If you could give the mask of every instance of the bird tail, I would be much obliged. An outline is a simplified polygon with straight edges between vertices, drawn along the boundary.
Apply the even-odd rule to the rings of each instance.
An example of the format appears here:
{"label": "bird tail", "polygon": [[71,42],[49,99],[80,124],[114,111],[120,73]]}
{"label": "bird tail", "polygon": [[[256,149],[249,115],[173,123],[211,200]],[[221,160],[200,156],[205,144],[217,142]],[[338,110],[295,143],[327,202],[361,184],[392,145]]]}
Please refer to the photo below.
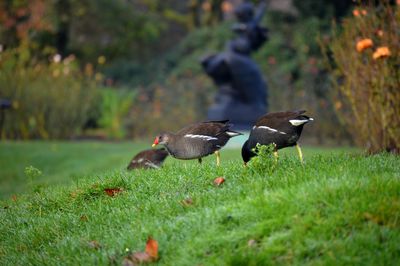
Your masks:
{"label": "bird tail", "polygon": [[240,135],[244,135],[242,133],[230,130],[225,132],[227,133],[226,134],[231,137],[239,136]]}
{"label": "bird tail", "polygon": [[295,119],[292,119],[288,121],[294,126],[299,126],[307,123],[314,120],[313,118],[303,115],[301,116],[300,116]]}

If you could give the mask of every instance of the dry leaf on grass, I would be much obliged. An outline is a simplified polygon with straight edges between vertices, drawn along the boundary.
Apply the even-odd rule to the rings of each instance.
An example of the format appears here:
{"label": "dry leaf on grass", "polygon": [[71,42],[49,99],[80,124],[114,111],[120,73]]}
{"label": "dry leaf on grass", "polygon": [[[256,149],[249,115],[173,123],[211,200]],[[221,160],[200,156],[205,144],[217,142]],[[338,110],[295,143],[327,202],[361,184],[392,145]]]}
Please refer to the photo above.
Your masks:
{"label": "dry leaf on grass", "polygon": [[252,247],[256,245],[257,243],[257,241],[253,239],[250,239],[247,244],[249,247]]}
{"label": "dry leaf on grass", "polygon": [[143,252],[136,252],[132,253],[125,258],[123,262],[123,266],[130,266],[139,264],[143,263],[147,263],[154,262],[158,260],[158,242],[151,237],[148,237],[148,239],[146,243],[145,251]]}
{"label": "dry leaf on grass", "polygon": [[120,188],[116,187],[118,188],[105,188],[104,191],[108,196],[113,197],[117,194],[122,192],[123,190],[124,189]]}
{"label": "dry leaf on grass", "polygon": [[101,248],[101,245],[95,240],[90,241],[88,243],[88,247],[95,249],[96,249],[96,250]]}
{"label": "dry leaf on grass", "polygon": [[225,182],[225,179],[222,177],[218,177],[214,180],[214,184],[217,186],[219,186]]}
{"label": "dry leaf on grass", "polygon": [[180,202],[184,207],[187,207],[193,204],[193,202],[192,198],[187,198],[183,200]]}

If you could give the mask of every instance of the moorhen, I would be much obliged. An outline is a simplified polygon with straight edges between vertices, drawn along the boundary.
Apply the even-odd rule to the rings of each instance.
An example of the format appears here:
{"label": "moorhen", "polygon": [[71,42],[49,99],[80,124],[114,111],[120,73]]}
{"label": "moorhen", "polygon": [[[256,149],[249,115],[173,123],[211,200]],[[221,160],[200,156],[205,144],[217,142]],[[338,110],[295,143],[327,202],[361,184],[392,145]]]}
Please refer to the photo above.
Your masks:
{"label": "moorhen", "polygon": [[242,157],[245,164],[253,157],[257,155],[253,151],[257,144],[265,145],[274,144],[275,148],[274,156],[277,158],[277,150],[287,147],[296,146],[301,162],[303,162],[303,158],[301,149],[297,142],[300,137],[304,125],[314,119],[304,115],[305,110],[298,110],[296,111],[292,111],[269,113],[259,118],[250,133],[249,139],[245,142],[242,148]]}
{"label": "moorhen", "polygon": [[129,164],[127,168],[129,170],[140,168],[144,168],[147,169],[152,168],[156,168],[156,169],[160,168],[162,164],[168,155],[168,152],[163,148],[159,149],[154,149],[146,150],[142,151],[135,155]]}
{"label": "moorhen", "polygon": [[152,146],[155,146],[162,143],[166,148],[170,155],[178,159],[188,160],[193,159],[198,159],[199,163],[201,163],[203,157],[207,156],[215,152],[217,159],[217,166],[220,166],[220,156],[219,151],[228,141],[232,137],[240,135],[242,134],[229,129],[233,126],[227,122],[230,120],[225,120],[221,121],[212,121],[202,122],[187,126],[175,133],[166,132],[156,137]]}

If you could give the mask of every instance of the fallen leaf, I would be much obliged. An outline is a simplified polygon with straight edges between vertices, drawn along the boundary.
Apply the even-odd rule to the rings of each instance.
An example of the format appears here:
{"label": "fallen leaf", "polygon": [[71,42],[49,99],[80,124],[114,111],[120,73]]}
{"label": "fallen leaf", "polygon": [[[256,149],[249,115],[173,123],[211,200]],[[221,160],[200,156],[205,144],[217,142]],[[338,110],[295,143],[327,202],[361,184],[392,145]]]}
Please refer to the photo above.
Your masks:
{"label": "fallen leaf", "polygon": [[130,258],[126,257],[126,259],[125,257],[122,263],[122,266],[136,266],[136,262],[135,264]]}
{"label": "fallen leaf", "polygon": [[157,259],[158,257],[158,242],[151,237],[149,235],[146,245],[145,252],[149,254],[152,257]]}
{"label": "fallen leaf", "polygon": [[117,194],[122,192],[123,190],[124,189],[120,188],[116,187],[118,188],[105,188],[104,191],[108,196],[113,197]]}
{"label": "fallen leaf", "polygon": [[217,186],[219,186],[225,182],[225,179],[222,177],[218,177],[214,180],[214,184]]}
{"label": "fallen leaf", "polygon": [[257,241],[253,239],[250,239],[247,244],[249,247],[255,246],[257,243]]}
{"label": "fallen leaf", "polygon": [[82,215],[81,217],[80,215],[80,220],[85,222],[88,221],[88,217],[86,215]]}
{"label": "fallen leaf", "polygon": [[146,244],[145,251],[143,252],[136,252],[132,253],[125,258],[123,262],[123,266],[131,266],[143,263],[148,263],[153,262],[158,260],[158,242],[151,237],[149,236],[147,241]]}
{"label": "fallen leaf", "polygon": [[88,247],[92,248],[97,250],[101,248],[101,245],[95,240],[90,241],[88,243]]}
{"label": "fallen leaf", "polygon": [[182,199],[181,204],[186,207],[187,207],[193,204],[193,202],[192,198],[187,198],[183,200]]}
{"label": "fallen leaf", "polygon": [[16,202],[17,200],[17,196],[16,195],[12,195],[11,199],[12,197],[12,201]]}
{"label": "fallen leaf", "polygon": [[72,198],[76,198],[81,192],[82,194],[82,190],[78,189],[76,190],[71,192],[70,195]]}

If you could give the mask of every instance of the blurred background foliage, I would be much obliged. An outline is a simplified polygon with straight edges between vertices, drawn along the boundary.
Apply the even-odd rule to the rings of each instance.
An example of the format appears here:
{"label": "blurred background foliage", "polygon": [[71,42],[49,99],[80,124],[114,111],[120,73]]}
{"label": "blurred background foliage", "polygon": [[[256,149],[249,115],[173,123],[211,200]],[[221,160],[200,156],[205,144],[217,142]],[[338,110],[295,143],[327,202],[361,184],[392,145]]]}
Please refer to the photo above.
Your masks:
{"label": "blurred background foliage", "polygon": [[340,29],[335,25],[332,41],[326,49],[325,54],[331,55],[330,66],[330,71],[335,91],[335,103],[337,112],[351,134],[356,143],[366,148],[372,154],[383,150],[400,153],[400,37],[399,31],[400,21],[400,8],[393,8],[389,1],[382,1],[378,7],[370,4],[361,6],[353,10],[353,16],[345,19]]}
{"label": "blurred background foliage", "polygon": [[[162,130],[175,130],[188,123],[206,119],[206,110],[212,101],[216,87],[204,73],[199,62],[203,56],[221,51],[232,36],[231,26],[234,20],[233,9],[242,0],[114,0],[9,0],[0,2],[0,98],[12,99],[13,110],[4,110],[4,118],[0,125],[2,139],[57,138],[127,138],[148,137]],[[301,108],[309,111],[317,121],[308,133],[316,143],[339,143],[358,138],[344,118],[353,117],[351,112],[345,113],[337,110],[340,104],[345,105],[345,95],[340,94],[334,81],[342,82],[345,75],[336,75],[337,48],[356,54],[354,38],[362,37],[346,33],[347,18],[354,19],[353,10],[361,4],[346,0],[331,1],[324,0],[268,0],[267,12],[262,23],[269,28],[269,41],[253,55],[265,75],[269,88],[269,111]],[[382,9],[380,1],[371,1],[367,6],[371,20],[385,22],[385,16],[376,17],[372,11]],[[393,0],[387,7],[398,11],[398,6]],[[391,17],[397,23],[394,29],[398,31],[398,17]],[[332,31],[333,22],[337,22],[336,30]],[[364,141],[356,140],[358,144],[365,145]],[[398,50],[393,50],[392,55],[398,55]]]}

